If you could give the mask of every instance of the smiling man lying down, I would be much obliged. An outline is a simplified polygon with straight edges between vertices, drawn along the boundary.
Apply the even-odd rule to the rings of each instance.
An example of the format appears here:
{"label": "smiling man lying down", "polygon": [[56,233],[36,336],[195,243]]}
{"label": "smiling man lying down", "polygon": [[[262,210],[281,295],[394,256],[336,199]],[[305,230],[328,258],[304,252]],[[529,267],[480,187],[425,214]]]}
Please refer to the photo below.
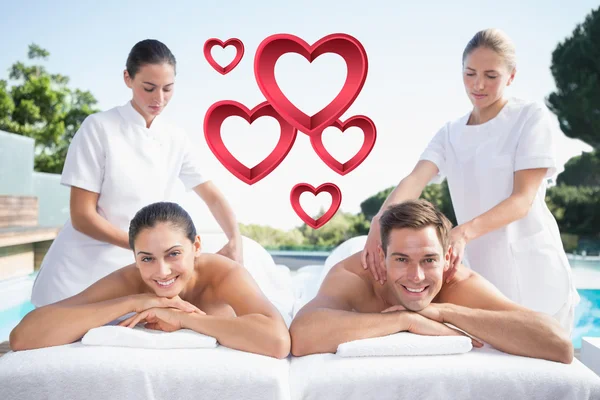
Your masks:
{"label": "smiling man lying down", "polygon": [[[370,272],[362,268],[360,251],[334,265],[325,278],[316,297],[299,311],[290,328],[293,355],[300,356],[316,353],[335,353],[339,344],[361,339],[383,336],[403,331],[426,335],[463,335],[445,324],[450,324],[503,352],[571,364],[573,357],[573,348],[568,334],[555,319],[548,315],[530,310],[511,301],[480,275],[461,265],[448,283],[443,280],[449,261],[448,237],[451,227],[450,221],[430,203],[424,200],[414,200],[395,205],[386,210],[381,219],[382,245],[378,252],[386,267],[388,279],[383,285],[374,280]],[[481,347],[481,343],[474,339],[474,346]]]}

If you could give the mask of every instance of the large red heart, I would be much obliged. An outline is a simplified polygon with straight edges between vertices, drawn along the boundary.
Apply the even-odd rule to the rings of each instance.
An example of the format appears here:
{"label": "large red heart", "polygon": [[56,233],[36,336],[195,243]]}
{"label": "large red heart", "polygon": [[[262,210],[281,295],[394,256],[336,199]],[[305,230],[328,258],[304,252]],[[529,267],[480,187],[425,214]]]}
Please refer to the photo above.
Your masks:
{"label": "large red heart", "polygon": [[[262,41],[257,50],[254,65],[254,72],[260,90],[278,113],[299,130],[311,136],[323,130],[344,113],[354,101],[362,89],[368,72],[368,61],[366,51],[360,42],[350,35],[338,33],[326,36],[321,39],[311,46],[301,39],[293,35],[287,34],[278,34],[268,37]],[[347,78],[341,91],[326,107],[312,116],[308,116],[292,104],[282,92],[275,79],[275,65],[278,59],[285,53],[296,53],[301,55],[311,62],[323,53],[334,53],[339,55],[345,60],[348,70]]]}
{"label": "large red heart", "polygon": [[[216,38],[211,38],[206,41],[204,45],[204,55],[206,59],[209,63],[215,70],[223,75],[227,74],[237,66],[241,60],[243,56],[244,52],[244,46],[240,39],[235,38],[231,38],[224,42]],[[214,59],[211,53],[211,49],[216,45],[218,45],[224,48],[230,45],[234,46],[236,49],[236,55],[233,61],[224,67],[220,66]]]}
{"label": "large red heart", "polygon": [[325,148],[322,141],[322,131],[317,135],[311,136],[311,145],[319,157],[332,169],[343,176],[355,169],[367,158],[374,146],[376,139],[376,127],[371,119],[362,115],[358,115],[350,118],[343,123],[339,120],[334,121],[330,126],[338,128],[343,132],[351,127],[358,127],[363,131],[364,137],[363,144],[357,154],[349,160],[343,164],[336,160]]}
{"label": "large red heart", "polygon": [[[290,200],[293,208],[296,213],[306,224],[314,229],[318,229],[327,223],[335,214],[340,207],[342,194],[338,186],[332,183],[325,183],[316,188],[306,183],[299,183],[292,188],[290,195]],[[305,192],[312,192],[315,196],[322,192],[326,192],[330,194],[332,198],[332,203],[328,211],[316,220],[309,216],[302,208],[300,204],[300,195]]]}
{"label": "large red heart", "polygon": [[[268,102],[262,102],[251,110],[238,102],[226,100],[213,104],[206,113],[204,123],[204,131],[206,142],[213,153],[222,164],[237,178],[250,185],[254,184],[264,178],[280,164],[290,151],[295,141],[297,134],[297,130],[280,116]],[[240,116],[250,123],[261,117],[266,116],[275,118],[280,123],[280,138],[274,150],[262,161],[252,168],[248,168],[237,160],[227,149],[221,137],[221,126],[225,119],[231,116]]]}

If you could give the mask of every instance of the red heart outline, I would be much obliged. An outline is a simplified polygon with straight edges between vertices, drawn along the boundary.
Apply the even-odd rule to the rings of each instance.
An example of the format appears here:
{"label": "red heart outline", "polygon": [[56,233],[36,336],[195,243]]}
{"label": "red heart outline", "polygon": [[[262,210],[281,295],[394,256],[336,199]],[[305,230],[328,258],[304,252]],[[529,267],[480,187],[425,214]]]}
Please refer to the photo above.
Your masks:
{"label": "red heart outline", "polygon": [[[315,189],[312,185],[305,183],[298,183],[292,189],[290,195],[290,201],[293,208],[296,213],[306,224],[314,229],[318,229],[327,223],[335,214],[340,207],[342,195],[339,187],[332,183],[324,183]],[[330,194],[332,198],[332,203],[328,211],[316,220],[309,216],[302,208],[300,204],[300,198],[301,194],[308,191],[316,196],[321,192],[326,192]]]}
{"label": "red heart outline", "polygon": [[[347,34],[336,33],[324,37],[311,46],[299,37],[288,34],[278,34],[270,36],[261,42],[256,52],[254,63],[254,71],[256,80],[261,91],[265,97],[273,106],[278,113],[297,129],[311,136],[324,129],[341,116],[350,106],[354,102],[364,85],[368,70],[368,59],[365,49],[358,40]],[[313,116],[309,116],[293,105],[282,92],[275,79],[275,65],[278,59],[285,53],[297,53],[311,62],[319,56],[325,53],[334,53],[340,55],[346,62],[348,69],[347,77],[341,92],[324,108]]]}
{"label": "red heart outline", "polygon": [[321,160],[333,170],[342,176],[347,174],[359,166],[365,160],[372,150],[376,141],[376,129],[375,125],[371,119],[362,115],[358,115],[350,118],[343,122],[339,120],[334,121],[330,126],[338,128],[343,132],[351,127],[359,127],[363,132],[364,137],[363,144],[355,156],[343,164],[336,160],[326,149],[322,141],[322,135],[324,130],[315,135],[310,137],[311,145]]}
{"label": "red heart outline", "polygon": [[[262,102],[251,110],[242,104],[235,101],[225,100],[213,104],[206,113],[204,121],[204,132],[206,141],[210,149],[220,162],[236,177],[247,184],[251,185],[261,180],[274,170],[283,160],[292,148],[297,136],[297,130],[280,116],[268,102]],[[274,150],[262,161],[252,168],[248,168],[236,159],[225,146],[221,136],[221,126],[225,119],[232,116],[238,116],[250,123],[261,117],[267,116],[275,118],[280,123],[280,138]]]}
{"label": "red heart outline", "polygon": [[[210,38],[205,42],[203,51],[205,57],[208,62],[215,70],[223,75],[227,74],[237,66],[241,60],[244,54],[244,46],[241,40],[234,38],[229,39],[224,42],[217,38]],[[230,62],[227,66],[223,67],[218,64],[214,59],[211,53],[211,49],[216,45],[220,45],[223,49],[229,45],[233,45],[236,49],[236,55],[232,62]]]}

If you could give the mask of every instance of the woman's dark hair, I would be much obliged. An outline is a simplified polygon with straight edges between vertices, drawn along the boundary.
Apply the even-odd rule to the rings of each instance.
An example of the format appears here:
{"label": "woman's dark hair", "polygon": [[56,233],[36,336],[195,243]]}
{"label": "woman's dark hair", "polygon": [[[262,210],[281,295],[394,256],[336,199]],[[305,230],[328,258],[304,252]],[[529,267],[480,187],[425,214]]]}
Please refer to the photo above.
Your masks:
{"label": "woman's dark hair", "polygon": [[170,223],[173,227],[181,229],[192,243],[195,241],[196,233],[196,229],[191,217],[182,207],[175,203],[169,202],[157,202],[146,206],[139,210],[131,221],[129,228],[129,244],[131,249],[134,249],[134,242],[139,233],[144,229],[148,228],[152,228],[159,223]]}
{"label": "woman's dark hair", "polygon": [[126,66],[129,76],[133,79],[142,66],[148,64],[160,64],[167,63],[176,68],[176,59],[167,46],[158,40],[150,39],[146,39],[135,44],[131,50],[127,59]]}

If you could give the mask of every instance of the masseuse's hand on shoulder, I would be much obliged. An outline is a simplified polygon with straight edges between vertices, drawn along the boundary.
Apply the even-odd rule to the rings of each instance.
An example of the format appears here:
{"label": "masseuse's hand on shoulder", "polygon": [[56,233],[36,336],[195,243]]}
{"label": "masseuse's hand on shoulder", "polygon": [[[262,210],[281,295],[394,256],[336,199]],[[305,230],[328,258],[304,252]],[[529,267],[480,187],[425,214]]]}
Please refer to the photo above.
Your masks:
{"label": "masseuse's hand on shoulder", "polygon": [[444,282],[447,283],[452,279],[455,274],[458,267],[463,260],[465,249],[467,242],[465,230],[463,225],[458,225],[451,230],[449,237],[449,242],[450,258],[448,268],[444,273]]}
{"label": "masseuse's hand on shoulder", "polygon": [[379,248],[381,245],[381,235],[379,229],[378,217],[377,216],[373,218],[365,246],[361,255],[361,262],[364,269],[369,269],[375,280],[382,284],[387,280],[387,275],[385,266],[379,255]]}
{"label": "masseuse's hand on shoulder", "polygon": [[[239,263],[241,265],[243,265],[243,252],[241,244],[237,244],[238,240],[230,240],[227,244],[220,249],[216,254],[219,254]],[[238,242],[241,243],[241,238]]]}
{"label": "masseuse's hand on shoulder", "polygon": [[219,225],[229,237],[229,242],[221,249],[217,253],[233,260],[243,265],[242,238],[239,232],[238,224],[234,213],[227,200],[212,181],[207,181],[198,185],[193,189],[202,199],[205,202]]}

